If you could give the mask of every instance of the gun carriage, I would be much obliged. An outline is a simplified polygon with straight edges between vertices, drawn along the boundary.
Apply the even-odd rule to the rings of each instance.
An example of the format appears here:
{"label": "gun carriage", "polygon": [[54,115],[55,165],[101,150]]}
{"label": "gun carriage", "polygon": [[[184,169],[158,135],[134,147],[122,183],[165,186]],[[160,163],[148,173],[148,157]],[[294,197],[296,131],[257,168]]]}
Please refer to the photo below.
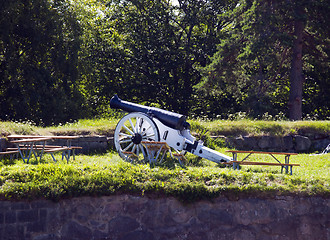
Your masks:
{"label": "gun carriage", "polygon": [[[145,159],[150,158],[147,147],[154,143],[161,145],[159,146],[167,145],[181,155],[189,152],[193,154],[217,163],[228,162],[233,160],[231,158],[214,150],[204,146],[202,141],[196,141],[195,137],[190,134],[190,125],[186,120],[186,116],[165,110],[153,107],[149,107],[121,100],[116,94],[110,101],[110,107],[116,109],[121,109],[128,112],[117,124],[114,135],[114,141],[115,147],[121,157],[125,159],[133,155],[138,159],[141,155]],[[153,155],[153,159],[157,159],[159,152],[155,158]],[[149,145],[145,143],[150,143]]]}

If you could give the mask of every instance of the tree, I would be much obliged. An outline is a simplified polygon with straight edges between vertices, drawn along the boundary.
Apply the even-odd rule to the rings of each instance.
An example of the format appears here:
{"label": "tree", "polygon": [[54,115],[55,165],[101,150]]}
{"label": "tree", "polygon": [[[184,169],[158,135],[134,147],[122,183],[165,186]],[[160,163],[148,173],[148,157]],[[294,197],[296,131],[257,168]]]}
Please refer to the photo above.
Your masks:
{"label": "tree", "polygon": [[187,114],[195,103],[193,86],[199,82],[201,77],[195,66],[196,64],[205,66],[207,60],[207,56],[214,53],[217,41],[216,34],[216,29],[218,5],[217,1],[191,1],[179,1],[179,6],[173,6],[167,1],[149,1],[135,0],[133,1],[113,1],[107,5],[113,11],[107,17],[109,22],[116,22],[113,26],[115,32],[122,37],[120,41],[120,48],[103,51],[104,55],[98,59],[105,62],[105,56],[112,55],[114,60],[100,69],[98,69],[110,77],[100,79],[98,87],[105,99],[109,100],[115,91],[125,99],[142,103],[154,103],[160,107]]}
{"label": "tree", "polygon": [[32,120],[39,123],[49,124],[68,121],[74,118],[79,118],[81,96],[78,90],[78,59],[80,27],[66,0],[56,1],[39,0],[33,1],[22,0],[24,1],[2,1],[0,11],[0,119],[15,120]]}
{"label": "tree", "polygon": [[[204,79],[202,87],[216,85],[220,93],[234,94],[236,101],[241,103],[242,109],[255,117],[259,116],[266,112],[277,112],[286,108],[285,99],[289,99],[289,115],[292,120],[301,119],[302,115],[301,111],[303,100],[303,73],[307,73],[305,63],[309,62],[304,56],[304,49],[312,47],[311,43],[316,39],[320,40],[316,34],[309,39],[304,36],[313,26],[315,33],[322,32],[328,15],[319,9],[330,7],[323,1],[238,1],[236,7],[220,16],[222,24],[219,36],[221,40],[218,51],[212,58],[212,63],[203,69]],[[315,46],[323,56],[326,51],[326,42],[329,40],[327,36],[323,41],[319,41]],[[322,23],[319,27],[314,22]]]}
{"label": "tree", "polygon": [[302,6],[297,6],[294,12],[296,16],[294,20],[294,35],[295,39],[293,41],[293,51],[291,69],[290,81],[291,85],[290,86],[289,109],[289,118],[292,120],[300,120],[302,117],[302,103],[303,81],[303,64],[302,60],[303,54],[303,40],[304,22],[303,17],[304,11]]}

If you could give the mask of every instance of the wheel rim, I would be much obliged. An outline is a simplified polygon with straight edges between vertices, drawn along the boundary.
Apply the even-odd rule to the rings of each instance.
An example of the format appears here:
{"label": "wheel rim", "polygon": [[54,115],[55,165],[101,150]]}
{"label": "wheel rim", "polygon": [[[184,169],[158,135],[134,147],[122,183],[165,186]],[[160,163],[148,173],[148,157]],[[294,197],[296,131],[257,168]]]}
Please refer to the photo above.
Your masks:
{"label": "wheel rim", "polygon": [[143,113],[130,113],[122,118],[118,123],[115,130],[114,139],[115,147],[119,154],[123,159],[127,159],[134,160],[128,153],[134,153],[138,160],[146,159],[146,151],[140,141],[159,141],[159,135],[157,127],[151,118],[147,115]]}

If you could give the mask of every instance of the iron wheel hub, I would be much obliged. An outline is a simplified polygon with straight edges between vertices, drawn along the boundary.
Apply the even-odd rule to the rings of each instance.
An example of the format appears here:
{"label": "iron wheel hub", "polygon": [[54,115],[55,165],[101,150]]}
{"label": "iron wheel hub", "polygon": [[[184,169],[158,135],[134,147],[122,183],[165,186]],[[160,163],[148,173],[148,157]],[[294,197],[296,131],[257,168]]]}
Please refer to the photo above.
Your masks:
{"label": "iron wheel hub", "polygon": [[135,133],[135,135],[131,138],[133,143],[136,144],[140,144],[142,140],[142,138],[141,134],[137,133]]}

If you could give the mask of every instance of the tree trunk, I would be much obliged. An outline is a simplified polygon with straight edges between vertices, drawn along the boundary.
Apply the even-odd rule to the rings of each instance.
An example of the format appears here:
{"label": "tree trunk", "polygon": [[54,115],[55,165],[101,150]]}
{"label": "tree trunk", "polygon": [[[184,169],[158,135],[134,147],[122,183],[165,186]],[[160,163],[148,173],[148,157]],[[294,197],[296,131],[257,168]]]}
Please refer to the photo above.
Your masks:
{"label": "tree trunk", "polygon": [[303,82],[304,82],[302,66],[303,64],[302,60],[303,40],[304,23],[302,17],[303,13],[303,9],[301,8],[296,10],[297,16],[294,22],[294,31],[295,38],[293,48],[293,53],[291,67],[290,80],[290,84],[289,109],[289,118],[292,120],[302,120],[302,104]]}

